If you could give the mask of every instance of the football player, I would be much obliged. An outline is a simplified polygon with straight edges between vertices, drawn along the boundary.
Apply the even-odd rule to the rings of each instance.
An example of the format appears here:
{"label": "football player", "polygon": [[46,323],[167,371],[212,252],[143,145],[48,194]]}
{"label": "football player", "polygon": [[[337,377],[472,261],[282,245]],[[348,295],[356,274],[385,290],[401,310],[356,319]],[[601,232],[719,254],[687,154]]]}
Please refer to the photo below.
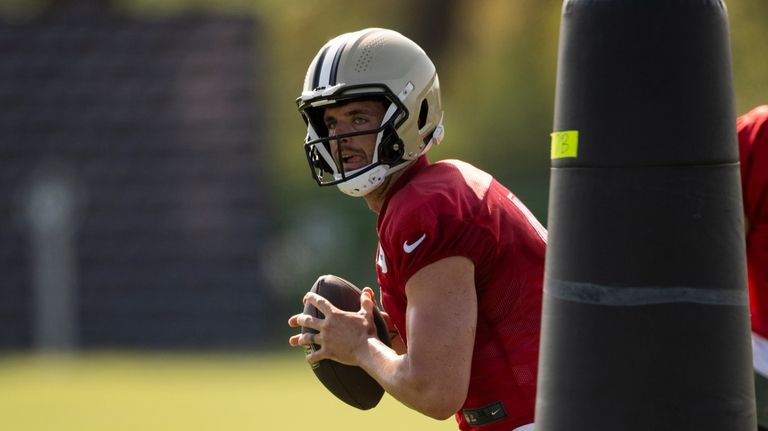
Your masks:
{"label": "football player", "polygon": [[379,242],[375,261],[381,302],[396,336],[391,349],[377,339],[371,314],[376,302],[372,288],[363,289],[360,312],[341,312],[323,298],[310,292],[303,298],[324,313],[324,320],[299,313],[288,320],[292,327],[304,326],[320,331],[316,334],[292,335],[289,344],[302,347],[315,342],[320,348],[306,357],[310,364],[325,358],[364,368],[395,399],[424,414],[441,420],[454,414],[461,430],[520,431],[533,429],[537,372],[544,263],[547,232],[520,200],[489,174],[461,160],[428,161],[427,153],[444,139],[443,111],[438,76],[433,62],[417,44],[393,30],[370,28],[337,36],[322,47],[309,66],[297,106],[308,128],[303,148],[313,177],[320,186],[336,186],[342,193],[363,199],[378,216],[377,231]]}

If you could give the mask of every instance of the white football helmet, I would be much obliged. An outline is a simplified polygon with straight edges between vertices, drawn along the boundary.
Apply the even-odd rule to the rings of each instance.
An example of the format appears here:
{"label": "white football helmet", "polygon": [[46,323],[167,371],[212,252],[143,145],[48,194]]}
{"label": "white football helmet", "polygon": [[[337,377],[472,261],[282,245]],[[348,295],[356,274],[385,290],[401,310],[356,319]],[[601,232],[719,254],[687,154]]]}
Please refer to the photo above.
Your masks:
{"label": "white football helmet", "polygon": [[[427,55],[417,44],[395,31],[377,28],[369,28],[360,31],[343,34],[331,40],[321,48],[308,68],[301,95],[297,100],[298,108],[307,126],[307,134],[304,147],[313,177],[320,186],[337,185],[342,192],[352,196],[364,196],[383,183],[387,176],[407,166],[441,141],[444,134],[443,115],[438,78],[435,67]],[[381,126],[369,131],[349,133],[330,137],[323,120],[323,109],[333,104],[372,99],[383,101],[387,107]],[[372,164],[345,173],[343,164],[335,161],[343,159],[340,144],[336,156],[332,155],[330,141],[365,134],[377,134]]]}

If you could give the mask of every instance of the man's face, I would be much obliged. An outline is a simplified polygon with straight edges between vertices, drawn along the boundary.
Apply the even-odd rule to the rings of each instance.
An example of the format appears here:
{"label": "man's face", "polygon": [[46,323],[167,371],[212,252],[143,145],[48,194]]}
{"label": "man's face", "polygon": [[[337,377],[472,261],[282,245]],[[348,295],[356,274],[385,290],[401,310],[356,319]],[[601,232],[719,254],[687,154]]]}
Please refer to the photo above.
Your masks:
{"label": "man's face", "polygon": [[[326,108],[323,117],[330,136],[334,136],[363,131],[374,130],[380,126],[384,116],[385,110],[381,102],[369,100],[367,101],[356,101],[341,105]],[[332,154],[338,166],[343,166],[345,173],[369,165],[373,160],[376,134],[365,134],[330,141]],[[341,153],[339,153],[339,146],[341,146]]]}

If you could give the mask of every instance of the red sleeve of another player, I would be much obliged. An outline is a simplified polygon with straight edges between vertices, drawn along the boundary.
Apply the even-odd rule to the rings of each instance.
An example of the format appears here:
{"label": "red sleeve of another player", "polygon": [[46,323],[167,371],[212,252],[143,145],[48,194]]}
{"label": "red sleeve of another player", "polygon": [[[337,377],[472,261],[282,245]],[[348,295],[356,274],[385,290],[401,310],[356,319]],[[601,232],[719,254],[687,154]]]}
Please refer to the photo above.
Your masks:
{"label": "red sleeve of another player", "polygon": [[760,106],[739,118],[737,122],[741,167],[744,209],[749,225],[749,231],[747,235],[747,254],[750,291],[750,302],[753,331],[768,338],[768,106]]}
{"label": "red sleeve of another player", "polygon": [[745,213],[749,220],[750,224],[768,222],[768,205],[766,201],[768,193],[768,104],[756,108],[738,118],[737,122],[743,195]]}

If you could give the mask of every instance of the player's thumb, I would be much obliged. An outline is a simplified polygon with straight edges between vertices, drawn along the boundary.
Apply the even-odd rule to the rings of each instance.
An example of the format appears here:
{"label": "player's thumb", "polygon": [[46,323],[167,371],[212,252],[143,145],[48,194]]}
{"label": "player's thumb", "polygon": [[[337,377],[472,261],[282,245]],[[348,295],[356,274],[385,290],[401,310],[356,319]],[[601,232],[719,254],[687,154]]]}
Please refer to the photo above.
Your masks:
{"label": "player's thumb", "polygon": [[375,306],[375,299],[373,290],[369,287],[365,287],[362,291],[361,296],[361,310],[367,313],[372,313]]}

